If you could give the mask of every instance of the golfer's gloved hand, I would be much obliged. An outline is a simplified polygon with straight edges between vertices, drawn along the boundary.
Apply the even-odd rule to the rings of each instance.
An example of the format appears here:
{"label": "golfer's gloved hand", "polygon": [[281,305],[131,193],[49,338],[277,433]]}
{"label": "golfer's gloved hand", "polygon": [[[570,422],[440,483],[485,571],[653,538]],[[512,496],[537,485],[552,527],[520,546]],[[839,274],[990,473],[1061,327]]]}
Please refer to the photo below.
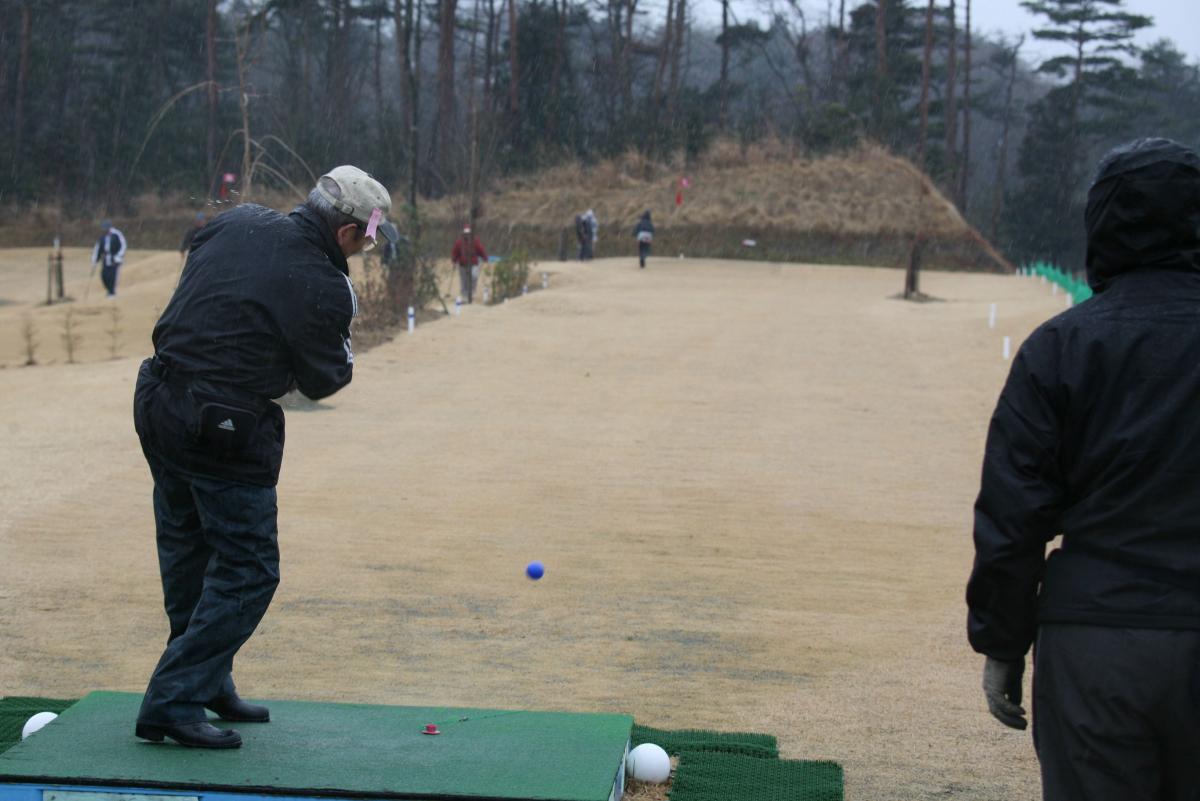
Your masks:
{"label": "golfer's gloved hand", "polygon": [[987,657],[984,665],[982,686],[990,712],[998,720],[1005,725],[1015,729],[1023,730],[1027,728],[1026,710],[1021,706],[1022,694],[1022,680],[1025,667],[1024,659],[1011,661]]}

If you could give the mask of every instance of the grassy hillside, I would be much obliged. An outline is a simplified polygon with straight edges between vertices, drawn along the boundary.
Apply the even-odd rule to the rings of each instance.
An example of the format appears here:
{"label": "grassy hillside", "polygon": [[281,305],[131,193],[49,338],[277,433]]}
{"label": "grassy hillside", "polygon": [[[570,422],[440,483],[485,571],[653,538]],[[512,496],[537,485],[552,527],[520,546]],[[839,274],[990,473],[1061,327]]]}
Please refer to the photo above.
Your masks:
{"label": "grassy hillside", "polygon": [[[689,169],[654,163],[634,153],[588,168],[573,164],[508,181],[483,197],[479,228],[486,242],[501,250],[517,245],[542,258],[574,253],[573,217],[590,206],[602,224],[597,257],[633,253],[632,227],[642,212],[650,209],[657,227],[655,254],[768,259],[815,262],[897,265],[906,263],[912,239],[919,232],[926,234],[926,266],[986,270],[1009,268],[925,177],[909,163],[875,147],[864,147],[846,154],[811,160],[796,157],[782,144],[755,145],[745,150],[727,141],[714,146],[700,163]],[[455,230],[465,216],[467,203],[464,197],[449,197],[423,206],[430,231]],[[679,207],[674,202],[683,177],[690,181]],[[747,238],[757,243],[752,249],[741,245]]]}
{"label": "grassy hillside", "polygon": [[[655,163],[634,152],[590,167],[570,163],[534,174],[506,179],[483,197],[477,228],[490,253],[522,248],[535,258],[574,257],[573,217],[588,208],[594,209],[601,224],[597,257],[633,254],[632,227],[642,212],[650,209],[657,227],[654,255],[738,258],[896,266],[906,264],[913,237],[922,232],[926,240],[924,267],[997,271],[1009,266],[913,165],[876,147],[863,147],[845,154],[813,159],[798,158],[785,144],[768,142],[743,149],[733,142],[718,142],[692,167]],[[197,208],[191,199],[138,198],[134,215],[114,218],[135,247],[177,247]],[[448,253],[451,242],[465,219],[468,202],[462,195],[422,203],[424,244],[435,253]],[[0,228],[0,245],[47,246],[59,224],[58,209],[48,206],[23,216],[25,225]],[[97,219],[63,222],[64,244],[89,245],[95,237]],[[280,193],[255,197],[257,201],[286,211],[300,199]],[[674,201],[685,177],[690,183],[679,206]]]}

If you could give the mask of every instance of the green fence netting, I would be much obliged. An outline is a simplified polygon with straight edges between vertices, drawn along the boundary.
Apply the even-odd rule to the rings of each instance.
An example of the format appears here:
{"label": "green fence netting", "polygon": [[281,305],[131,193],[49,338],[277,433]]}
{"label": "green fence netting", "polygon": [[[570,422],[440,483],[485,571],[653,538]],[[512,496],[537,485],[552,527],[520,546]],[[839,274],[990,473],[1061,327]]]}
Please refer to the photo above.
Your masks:
{"label": "green fence netting", "polygon": [[1063,288],[1066,293],[1071,297],[1074,304],[1080,303],[1091,297],[1093,293],[1086,281],[1075,277],[1071,274],[1048,262],[1037,261],[1023,265],[1017,270],[1020,275],[1042,278]]}

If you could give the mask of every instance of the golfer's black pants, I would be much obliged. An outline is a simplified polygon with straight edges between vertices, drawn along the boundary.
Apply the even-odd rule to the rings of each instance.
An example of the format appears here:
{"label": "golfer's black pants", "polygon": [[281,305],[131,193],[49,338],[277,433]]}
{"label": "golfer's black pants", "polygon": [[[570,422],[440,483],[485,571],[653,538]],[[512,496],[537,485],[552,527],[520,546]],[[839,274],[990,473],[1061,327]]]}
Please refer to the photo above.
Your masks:
{"label": "golfer's black pants", "polygon": [[1033,687],[1034,741],[1041,766],[1044,801],[1200,801],[1200,631],[1135,629],[1072,625],[1042,625],[1037,638]]}
{"label": "golfer's black pants", "polygon": [[650,243],[644,242],[638,242],[638,248],[640,267],[645,268],[646,259],[650,252]]}
{"label": "golfer's black pants", "polygon": [[142,722],[169,726],[206,720],[205,704],[214,699],[236,693],[231,674],[233,659],[265,614],[279,581],[276,489],[180,475],[151,461],[157,546],[166,612],[171,626],[168,644],[150,680],[138,718]]}
{"label": "golfer's black pants", "polygon": [[120,265],[119,263],[110,264],[106,263],[101,266],[101,279],[106,291],[108,295],[115,295]]}

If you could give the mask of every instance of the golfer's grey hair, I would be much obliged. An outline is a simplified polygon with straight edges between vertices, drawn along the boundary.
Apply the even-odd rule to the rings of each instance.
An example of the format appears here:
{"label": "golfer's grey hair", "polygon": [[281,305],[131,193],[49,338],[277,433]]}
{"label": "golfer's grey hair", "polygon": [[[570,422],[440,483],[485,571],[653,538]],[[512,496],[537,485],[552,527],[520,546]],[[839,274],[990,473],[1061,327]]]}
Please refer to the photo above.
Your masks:
{"label": "golfer's grey hair", "polygon": [[[306,204],[311,209],[329,225],[331,231],[335,232],[344,225],[351,224],[362,227],[363,223],[344,213],[335,208],[321,193],[315,186],[307,197]],[[341,189],[335,181],[322,176],[322,187],[335,198],[341,198]]]}

